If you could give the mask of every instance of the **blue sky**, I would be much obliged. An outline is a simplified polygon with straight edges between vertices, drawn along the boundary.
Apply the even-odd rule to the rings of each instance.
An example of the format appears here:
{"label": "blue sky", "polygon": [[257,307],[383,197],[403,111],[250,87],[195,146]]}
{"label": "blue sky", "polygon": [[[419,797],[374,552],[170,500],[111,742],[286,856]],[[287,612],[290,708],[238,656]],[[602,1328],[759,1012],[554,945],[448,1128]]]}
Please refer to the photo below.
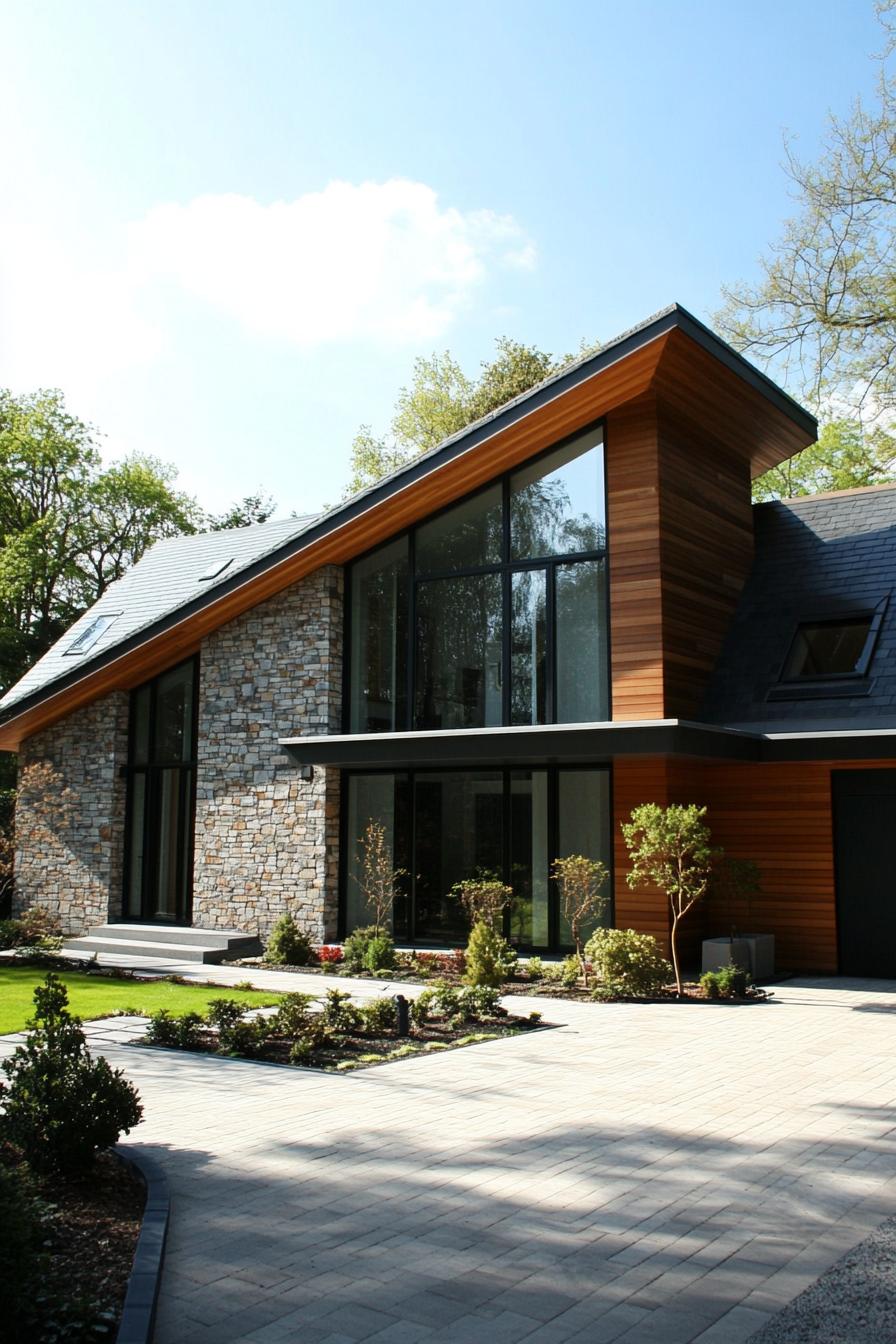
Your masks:
{"label": "blue sky", "polygon": [[73,411],[100,426],[107,457],[141,450],[176,464],[181,485],[214,509],[261,487],[276,495],[282,513],[311,511],[342,496],[352,436],[362,422],[382,431],[416,355],[449,348],[472,374],[502,333],[559,354],[616,334],[674,299],[710,320],[724,283],[755,276],[758,259],[793,206],[781,165],[785,131],[807,159],[818,151],[829,109],[844,114],[857,94],[872,97],[880,35],[870,0],[755,0],[741,6],[706,0],[462,1],[450,4],[265,1],[6,0],[0,15],[4,71],[0,101],[0,383],[20,392],[42,385],[61,386]]}

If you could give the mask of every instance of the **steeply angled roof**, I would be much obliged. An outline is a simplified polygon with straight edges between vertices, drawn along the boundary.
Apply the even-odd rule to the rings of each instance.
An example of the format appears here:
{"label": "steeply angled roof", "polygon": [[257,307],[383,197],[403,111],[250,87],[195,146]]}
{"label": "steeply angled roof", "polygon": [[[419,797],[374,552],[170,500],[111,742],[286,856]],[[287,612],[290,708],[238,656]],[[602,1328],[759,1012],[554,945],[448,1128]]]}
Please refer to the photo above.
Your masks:
{"label": "steeply angled roof", "polygon": [[896,727],[896,599],[887,605],[866,679],[811,687],[808,693],[779,687],[779,680],[799,622],[838,618],[873,609],[892,594],[896,581],[896,485],[877,487],[762,504],[754,506],[755,561],[714,672],[700,718],[708,722],[751,729],[827,728]]}
{"label": "steeply angled roof", "polygon": [[[673,304],[451,437],[396,472],[319,517],[239,529],[240,547],[232,565],[204,583],[199,576],[216,556],[224,557],[231,532],[165,542],[153,548],[0,702],[0,748],[14,749],[23,737],[113,687],[130,685],[170,662],[213,629],[323,564],[341,563],[476,486],[652,388],[690,417],[700,419],[732,450],[749,458],[754,475],[813,442],[817,426],[811,415],[680,305]],[[99,615],[121,613],[81,656],[65,652],[76,637]]]}

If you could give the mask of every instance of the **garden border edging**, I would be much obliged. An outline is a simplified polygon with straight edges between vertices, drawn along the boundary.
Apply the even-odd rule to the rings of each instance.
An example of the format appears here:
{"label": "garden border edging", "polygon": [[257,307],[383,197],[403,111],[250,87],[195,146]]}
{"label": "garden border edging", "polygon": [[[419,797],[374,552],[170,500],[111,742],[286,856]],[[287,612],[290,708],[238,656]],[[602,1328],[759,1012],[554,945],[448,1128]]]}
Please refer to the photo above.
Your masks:
{"label": "garden border edging", "polygon": [[167,1178],[160,1164],[140,1148],[130,1144],[118,1144],[113,1150],[120,1159],[139,1173],[146,1185],[146,1201],[115,1344],[151,1344],[153,1334],[170,1214],[170,1198]]}

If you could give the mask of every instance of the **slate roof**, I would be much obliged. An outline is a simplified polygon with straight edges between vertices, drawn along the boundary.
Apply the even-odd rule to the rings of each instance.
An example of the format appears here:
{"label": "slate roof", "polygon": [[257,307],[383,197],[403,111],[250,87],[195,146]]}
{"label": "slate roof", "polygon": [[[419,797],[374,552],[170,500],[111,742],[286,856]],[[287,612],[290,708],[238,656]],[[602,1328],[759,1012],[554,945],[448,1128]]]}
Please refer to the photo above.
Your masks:
{"label": "slate roof", "polygon": [[779,677],[799,621],[842,616],[876,607],[896,587],[896,485],[754,505],[755,561],[714,672],[699,720],[759,731],[819,730],[896,727],[896,599],[889,600],[867,677],[849,686],[817,685],[812,695],[780,700]]}
{"label": "slate roof", "polygon": [[[142,560],[108,588],[99,601],[78,619],[65,634],[0,700],[0,710],[5,710],[61,678],[68,676],[156,623],[252,565],[302,533],[316,520],[314,515],[197,535],[177,537],[155,543]],[[81,655],[66,652],[98,616],[116,617],[97,642]],[[203,581],[201,576],[223,565],[228,560],[232,561],[216,580]]]}

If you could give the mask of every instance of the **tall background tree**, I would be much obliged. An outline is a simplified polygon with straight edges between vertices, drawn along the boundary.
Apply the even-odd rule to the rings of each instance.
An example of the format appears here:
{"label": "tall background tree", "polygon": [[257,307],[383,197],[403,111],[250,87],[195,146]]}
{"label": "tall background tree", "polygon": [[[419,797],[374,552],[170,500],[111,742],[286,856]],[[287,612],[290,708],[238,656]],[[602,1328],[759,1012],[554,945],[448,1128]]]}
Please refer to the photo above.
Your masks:
{"label": "tall background tree", "polygon": [[798,208],[762,262],[762,277],[756,285],[740,284],[725,291],[726,305],[716,322],[736,347],[768,366],[771,373],[812,405],[825,425],[816,445],[757,483],[758,498],[880,483],[896,477],[896,441],[892,432],[896,419],[896,84],[889,70],[896,34],[896,0],[884,0],[875,7],[884,33],[884,49],[875,58],[879,64],[876,100],[869,107],[857,99],[848,117],[830,116],[824,149],[816,163],[804,163],[787,147],[785,170],[793,185]]}
{"label": "tall background tree", "polygon": [[345,493],[345,498],[371,485],[454,434],[518,396],[561,369],[565,364],[597,347],[583,342],[578,353],[557,358],[534,347],[504,337],[496,339],[496,354],[492,360],[482,362],[478,378],[469,379],[450,352],[416,359],[410,385],[400,390],[388,434],[377,437],[367,425],[361,427],[352,444],[351,473]]}

